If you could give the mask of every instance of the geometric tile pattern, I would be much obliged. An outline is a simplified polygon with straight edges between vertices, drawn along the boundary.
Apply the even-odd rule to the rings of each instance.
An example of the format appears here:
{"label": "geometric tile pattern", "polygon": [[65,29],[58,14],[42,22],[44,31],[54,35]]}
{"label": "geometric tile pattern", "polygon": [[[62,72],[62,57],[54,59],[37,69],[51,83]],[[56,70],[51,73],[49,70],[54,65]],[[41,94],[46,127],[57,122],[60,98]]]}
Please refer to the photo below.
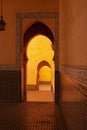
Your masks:
{"label": "geometric tile pattern", "polygon": [[62,119],[61,113],[59,108],[57,104],[53,103],[47,103],[43,102],[45,103],[39,102],[24,102],[26,103],[14,104],[4,104],[0,106],[0,130],[66,130],[64,122]]}
{"label": "geometric tile pattern", "polygon": [[64,73],[75,80],[75,81],[79,83],[83,86],[85,87],[83,88],[87,91],[86,87],[87,89],[87,67],[85,66],[70,66],[64,65],[60,65],[59,67],[60,71]]}
{"label": "geometric tile pattern", "polygon": [[1,70],[0,73],[0,103],[5,103],[16,102],[20,102],[20,90],[21,86],[19,85],[21,85],[21,81],[20,76],[21,78],[20,73],[20,71],[12,70]]}

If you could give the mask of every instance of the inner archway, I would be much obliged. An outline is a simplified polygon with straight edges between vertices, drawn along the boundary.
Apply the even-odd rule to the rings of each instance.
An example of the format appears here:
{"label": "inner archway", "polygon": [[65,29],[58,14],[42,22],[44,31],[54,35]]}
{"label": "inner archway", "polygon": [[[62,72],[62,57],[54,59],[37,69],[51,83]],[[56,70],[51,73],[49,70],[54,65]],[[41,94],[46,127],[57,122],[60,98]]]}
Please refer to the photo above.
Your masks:
{"label": "inner archway", "polygon": [[39,90],[51,90],[52,84],[52,72],[51,67],[49,63],[45,61],[43,61],[40,63],[39,64],[37,68],[37,85]]}

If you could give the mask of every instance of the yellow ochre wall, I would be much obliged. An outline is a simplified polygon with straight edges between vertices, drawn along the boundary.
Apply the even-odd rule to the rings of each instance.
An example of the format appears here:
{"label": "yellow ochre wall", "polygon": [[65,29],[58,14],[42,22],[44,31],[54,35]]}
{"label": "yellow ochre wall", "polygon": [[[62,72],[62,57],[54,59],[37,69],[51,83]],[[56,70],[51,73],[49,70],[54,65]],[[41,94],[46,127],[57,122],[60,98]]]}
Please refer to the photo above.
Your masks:
{"label": "yellow ochre wall", "polygon": [[[46,36],[40,35],[38,35],[36,36],[30,40],[28,44],[26,53],[29,60],[27,62],[27,84],[36,84],[37,82],[37,75],[38,71],[37,69],[40,62],[44,61],[48,62],[48,63],[50,66],[51,71],[50,76],[50,82],[51,80],[51,83],[54,78],[54,63],[53,59],[54,55],[54,51],[52,49],[52,43]],[[45,69],[44,71],[46,72],[45,75],[43,75],[41,80],[46,81],[46,80],[49,81],[48,74],[48,73]],[[41,78],[40,75],[39,73],[39,78]]]}
{"label": "yellow ochre wall", "polygon": [[[6,25],[6,30],[4,31],[0,31],[0,63],[1,65],[6,64],[4,65],[11,64],[15,64],[16,58],[16,14],[19,13],[29,13],[42,12],[40,13],[45,12],[58,12],[58,0],[30,0],[32,1],[28,0],[3,0],[3,12],[4,20],[5,20],[7,24]],[[49,22],[49,26],[53,26],[53,22],[50,21],[50,19],[48,20],[44,19],[42,20],[46,22],[45,23]],[[24,30],[22,31],[25,31],[26,29],[25,25],[27,25],[27,22],[30,20],[24,21],[23,20],[23,25],[22,25]],[[32,19],[30,23],[32,24],[32,20],[33,21]],[[38,20],[37,18],[36,21]],[[23,33],[25,32],[21,32]]]}
{"label": "yellow ochre wall", "polygon": [[60,39],[60,64],[73,65],[87,66],[87,0],[60,0],[59,11],[59,16],[60,14],[59,21],[59,25],[60,31],[59,29]]}

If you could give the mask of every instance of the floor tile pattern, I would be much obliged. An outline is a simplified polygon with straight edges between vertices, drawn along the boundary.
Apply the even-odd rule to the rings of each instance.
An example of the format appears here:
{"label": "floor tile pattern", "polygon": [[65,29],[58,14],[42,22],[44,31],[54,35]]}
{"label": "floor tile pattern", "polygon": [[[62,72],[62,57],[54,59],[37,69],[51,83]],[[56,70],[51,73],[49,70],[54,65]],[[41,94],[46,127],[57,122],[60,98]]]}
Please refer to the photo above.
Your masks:
{"label": "floor tile pattern", "polygon": [[14,104],[6,104],[8,105],[4,104],[0,105],[0,130],[66,130],[64,124],[62,116],[61,118],[60,110],[57,104],[53,103],[41,102],[24,102],[26,103]]}

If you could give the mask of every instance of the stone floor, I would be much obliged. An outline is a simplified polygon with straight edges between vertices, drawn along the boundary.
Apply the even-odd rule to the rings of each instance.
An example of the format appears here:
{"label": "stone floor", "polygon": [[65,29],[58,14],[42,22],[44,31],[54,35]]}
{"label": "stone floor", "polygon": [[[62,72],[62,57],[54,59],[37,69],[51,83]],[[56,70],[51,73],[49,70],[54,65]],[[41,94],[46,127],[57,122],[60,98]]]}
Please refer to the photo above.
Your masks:
{"label": "stone floor", "polygon": [[61,112],[58,105],[54,103],[50,102],[51,103],[47,102],[23,102],[25,103],[13,104],[0,104],[0,130],[66,130],[64,122],[62,117]]}
{"label": "stone floor", "polygon": [[31,101],[44,102],[54,102],[53,92],[49,90],[27,90],[27,101]]}

